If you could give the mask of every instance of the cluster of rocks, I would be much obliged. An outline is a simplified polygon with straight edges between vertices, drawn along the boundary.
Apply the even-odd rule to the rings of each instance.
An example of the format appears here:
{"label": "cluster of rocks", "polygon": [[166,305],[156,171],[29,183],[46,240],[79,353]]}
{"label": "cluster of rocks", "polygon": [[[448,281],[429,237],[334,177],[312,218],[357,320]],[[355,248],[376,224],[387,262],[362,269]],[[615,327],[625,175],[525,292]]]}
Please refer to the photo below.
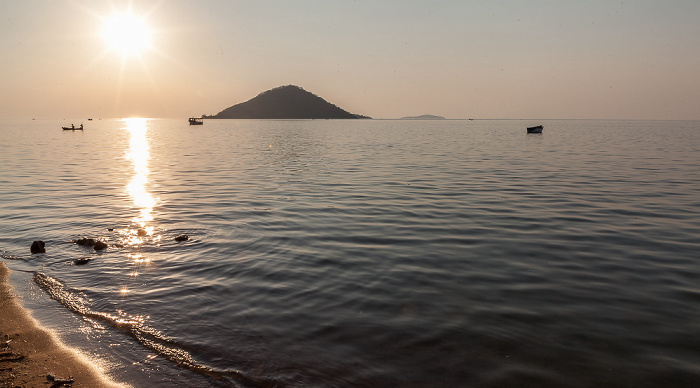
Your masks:
{"label": "cluster of rocks", "polygon": [[108,246],[105,242],[91,238],[84,238],[72,241],[78,245],[92,247],[96,250],[103,250],[108,248]]}
{"label": "cluster of rocks", "polygon": [[[108,244],[102,241],[91,238],[81,238],[73,241],[77,245],[89,247],[93,247],[94,250],[99,251],[109,248]],[[30,250],[32,254],[45,253],[46,251],[44,241],[38,240],[32,243]],[[184,234],[175,237],[173,240],[180,242],[189,240],[189,236]],[[81,259],[77,259],[73,262],[77,265],[85,264],[91,260],[90,258],[83,258]],[[140,236],[144,236],[148,233],[143,229],[139,229],[136,234]]]}
{"label": "cluster of rocks", "polygon": [[[105,242],[97,240],[90,238],[82,238],[77,240],[73,240],[74,243],[78,245],[92,247],[98,251],[103,250],[108,248],[108,246]],[[30,250],[32,254],[45,253],[46,251],[44,241],[38,240],[32,243]],[[84,265],[90,262],[93,258],[86,257],[73,260],[73,265]]]}

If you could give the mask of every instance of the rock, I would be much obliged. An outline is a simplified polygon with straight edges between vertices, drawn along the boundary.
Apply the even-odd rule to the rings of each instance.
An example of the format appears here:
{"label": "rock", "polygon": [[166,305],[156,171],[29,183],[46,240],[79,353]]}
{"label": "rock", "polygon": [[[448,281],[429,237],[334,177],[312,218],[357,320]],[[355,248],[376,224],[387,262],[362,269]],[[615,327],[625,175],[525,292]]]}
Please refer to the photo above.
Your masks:
{"label": "rock", "polygon": [[90,238],[81,238],[83,239],[74,240],[74,241],[77,245],[88,246],[93,246],[97,243],[96,242],[94,239]]}
{"label": "rock", "polygon": [[96,241],[94,245],[94,249],[97,250],[103,250],[108,248],[108,245],[105,243],[101,241]]}
{"label": "rock", "polygon": [[138,229],[137,231],[137,235],[140,236],[145,236],[147,235],[147,231],[144,229]]}
{"label": "rock", "polygon": [[82,265],[86,264],[93,259],[91,258],[81,258],[73,261],[74,265]]}
{"label": "rock", "polygon": [[58,377],[53,374],[50,373],[46,375],[47,381],[53,382],[53,385],[50,387],[58,387],[60,386],[73,384],[75,380],[70,376],[67,378],[62,378]]}
{"label": "rock", "polygon": [[114,228],[108,228],[107,230],[111,232],[112,231],[114,231]]}
{"label": "rock", "polygon": [[174,240],[179,242],[183,241],[187,241],[189,238],[189,236],[182,234],[184,235],[180,235],[174,238]]}
{"label": "rock", "polygon": [[34,241],[31,246],[30,249],[32,254],[39,253],[44,253],[46,252],[45,247],[45,243],[42,241]]}

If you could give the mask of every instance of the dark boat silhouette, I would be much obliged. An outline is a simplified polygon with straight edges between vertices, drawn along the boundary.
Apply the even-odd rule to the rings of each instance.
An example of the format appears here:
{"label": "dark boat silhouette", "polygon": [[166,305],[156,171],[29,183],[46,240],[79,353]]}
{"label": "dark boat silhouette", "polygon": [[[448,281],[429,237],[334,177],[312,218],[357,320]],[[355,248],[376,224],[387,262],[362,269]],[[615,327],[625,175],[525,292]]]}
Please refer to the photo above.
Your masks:
{"label": "dark boat silhouette", "polygon": [[189,124],[192,125],[203,125],[203,120],[200,118],[191,117],[190,119],[189,117]]}
{"label": "dark boat silhouette", "polygon": [[79,127],[75,127],[72,123],[70,127],[62,127],[63,130],[74,130],[72,131],[79,130],[83,131],[83,125],[82,123]]}
{"label": "dark boat silhouette", "polygon": [[527,133],[541,133],[543,130],[543,126],[541,125],[537,125],[539,126],[528,127],[527,129]]}

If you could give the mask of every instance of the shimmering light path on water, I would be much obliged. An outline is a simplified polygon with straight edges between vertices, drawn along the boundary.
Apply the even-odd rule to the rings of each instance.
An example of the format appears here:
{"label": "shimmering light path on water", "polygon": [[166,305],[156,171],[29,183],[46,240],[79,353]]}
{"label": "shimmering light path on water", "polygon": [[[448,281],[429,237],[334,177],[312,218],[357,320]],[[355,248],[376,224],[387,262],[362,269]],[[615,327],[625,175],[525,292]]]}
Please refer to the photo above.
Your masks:
{"label": "shimmering light path on water", "polygon": [[[21,281],[29,304],[67,339],[102,358],[116,377],[140,385],[170,386],[174,382],[192,386],[403,386],[682,386],[700,380],[699,341],[694,337],[700,317],[698,250],[700,230],[699,122],[544,121],[544,134],[528,135],[524,130],[538,121],[209,121],[194,129],[184,120],[93,120],[83,132],[60,132],[61,121],[2,122],[0,250],[10,268],[38,273]],[[71,242],[85,236],[104,239],[111,247],[100,253]],[[27,248],[35,238],[47,242],[47,254],[30,255]],[[78,257],[94,258],[85,266],[71,264]],[[191,237],[186,242],[173,241],[180,233]]]}
{"label": "shimmering light path on water", "polygon": [[140,216],[133,219],[142,227],[146,227],[146,222],[154,220],[151,214],[153,207],[156,203],[155,199],[146,191],[146,185],[148,181],[149,168],[148,170],[149,148],[147,135],[148,127],[148,120],[133,118],[124,120],[126,124],[126,128],[130,134],[130,148],[127,155],[128,159],[132,161],[135,175],[127,187],[130,194],[133,198],[135,205],[141,208],[140,212]]}

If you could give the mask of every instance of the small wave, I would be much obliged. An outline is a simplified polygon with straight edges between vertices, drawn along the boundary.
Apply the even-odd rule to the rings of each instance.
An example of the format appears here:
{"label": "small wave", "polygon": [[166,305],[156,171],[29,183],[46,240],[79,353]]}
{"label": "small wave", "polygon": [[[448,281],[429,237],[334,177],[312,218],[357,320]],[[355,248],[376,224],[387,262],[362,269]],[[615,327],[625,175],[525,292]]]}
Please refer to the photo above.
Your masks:
{"label": "small wave", "polygon": [[136,317],[125,314],[114,314],[106,312],[95,311],[90,308],[88,300],[83,296],[79,290],[72,289],[56,279],[43,273],[35,272],[33,280],[55,300],[59,302],[70,311],[93,323],[102,322],[127,334],[135,339],[142,345],[156,352],[163,357],[181,367],[209,376],[218,380],[233,379],[247,385],[258,386],[269,386],[269,382],[260,382],[245,376],[240,371],[218,371],[197,362],[188,351],[184,350],[180,346],[157,330],[145,324],[142,317]]}
{"label": "small wave", "polygon": [[3,252],[0,256],[0,258],[8,260],[24,260],[23,258],[13,255],[9,254],[5,251],[3,251]]}

